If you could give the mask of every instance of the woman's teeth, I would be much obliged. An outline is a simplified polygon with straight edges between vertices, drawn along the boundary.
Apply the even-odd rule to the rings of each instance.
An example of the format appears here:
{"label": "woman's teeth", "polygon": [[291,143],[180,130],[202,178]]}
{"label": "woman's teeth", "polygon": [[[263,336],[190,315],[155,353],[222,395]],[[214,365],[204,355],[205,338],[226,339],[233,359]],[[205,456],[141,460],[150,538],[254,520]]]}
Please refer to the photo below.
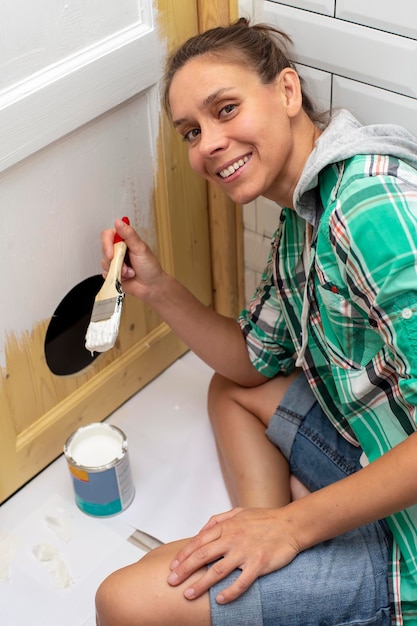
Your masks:
{"label": "woman's teeth", "polygon": [[219,173],[222,178],[226,178],[233,174],[236,171],[246,163],[248,162],[249,158],[250,157],[246,156],[242,159],[240,159],[232,165],[231,165],[227,168],[219,172]]}

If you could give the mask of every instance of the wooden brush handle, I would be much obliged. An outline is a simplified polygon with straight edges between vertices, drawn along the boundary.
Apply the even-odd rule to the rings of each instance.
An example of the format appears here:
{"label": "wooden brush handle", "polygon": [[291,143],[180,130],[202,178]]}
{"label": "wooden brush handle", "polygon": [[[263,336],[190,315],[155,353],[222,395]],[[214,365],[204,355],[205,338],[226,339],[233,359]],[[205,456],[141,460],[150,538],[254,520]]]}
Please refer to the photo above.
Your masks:
{"label": "wooden brush handle", "polygon": [[114,244],[114,255],[109,268],[107,276],[97,296],[98,299],[103,300],[108,298],[112,298],[118,295],[121,292],[116,288],[121,282],[121,271],[125,256],[127,247],[125,242],[122,240]]}

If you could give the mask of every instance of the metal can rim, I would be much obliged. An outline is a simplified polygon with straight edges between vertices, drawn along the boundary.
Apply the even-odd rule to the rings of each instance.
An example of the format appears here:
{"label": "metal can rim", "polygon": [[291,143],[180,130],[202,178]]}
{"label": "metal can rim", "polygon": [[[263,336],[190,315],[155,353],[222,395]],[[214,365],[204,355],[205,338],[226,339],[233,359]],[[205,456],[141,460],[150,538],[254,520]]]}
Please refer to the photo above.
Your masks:
{"label": "metal can rim", "polygon": [[[118,427],[114,425],[101,422],[93,422],[80,427],[69,436],[66,441],[63,449],[65,457],[68,463],[80,469],[90,473],[95,472],[102,472],[102,471],[113,467],[124,458],[127,452],[127,438],[124,432]],[[122,446],[121,455],[106,464],[91,466],[78,463],[72,456],[70,452],[71,445],[76,437],[83,432],[95,429],[103,429],[115,431],[121,436]]]}

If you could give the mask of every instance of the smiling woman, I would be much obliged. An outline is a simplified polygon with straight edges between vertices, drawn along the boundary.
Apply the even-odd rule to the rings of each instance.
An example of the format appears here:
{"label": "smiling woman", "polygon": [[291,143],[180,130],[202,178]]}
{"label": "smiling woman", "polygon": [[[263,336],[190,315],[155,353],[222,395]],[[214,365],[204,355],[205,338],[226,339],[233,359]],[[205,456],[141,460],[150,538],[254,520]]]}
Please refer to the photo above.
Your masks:
{"label": "smiling woman", "polygon": [[[188,143],[190,164],[193,170],[210,182],[217,184],[237,203],[249,203],[261,194],[285,206],[291,205],[293,186],[288,183],[294,180],[302,168],[316,132],[314,125],[301,106],[302,98],[299,77],[292,68],[285,68],[273,82],[264,84],[256,71],[233,62],[225,63],[215,58],[202,55],[192,59],[177,72],[171,82],[169,102],[175,127]],[[195,74],[203,79],[197,85],[194,79]],[[234,167],[240,161],[244,162],[242,166]],[[268,124],[273,117],[276,123]],[[310,141],[306,147],[306,137]]]}
{"label": "smiling woman", "polygon": [[[112,574],[100,586],[96,599],[99,626],[147,624],[297,626],[305,624],[388,626],[414,625],[417,608],[417,572],[414,559],[417,542],[417,400],[417,297],[414,287],[417,264],[417,142],[406,130],[392,125],[364,127],[345,109],[324,117],[316,114],[287,51],[288,37],[265,25],[252,26],[243,18],[228,27],[213,29],[189,40],[168,60],[163,99],[177,131],[186,141],[191,168],[238,203],[264,196],[283,206],[265,270],[249,306],[234,320],[205,306],[163,269],[136,230],[116,220],[115,230],[126,242],[130,262],[121,269],[125,292],[146,302],[215,372],[209,390],[208,409],[227,486],[236,509],[213,516],[194,538],[158,548],[139,562]],[[103,266],[110,267],[114,229],[102,232]]]}
{"label": "smiling woman", "polygon": [[[245,204],[262,195],[284,206],[292,206],[292,194],[296,179],[319,132],[312,120],[323,121],[324,117],[319,115],[304,90],[283,43],[288,43],[288,38],[278,30],[270,29],[271,39],[265,39],[263,27],[253,27],[254,36],[240,37],[238,48],[234,39],[244,32],[241,23],[231,27],[227,37],[221,37],[222,29],[214,29],[197,38],[192,39],[170,58],[165,76],[164,101],[175,128],[188,144],[191,167],[208,181],[218,184],[220,178],[224,180],[223,189],[235,202]],[[296,135],[298,151],[292,150],[292,141]],[[267,41],[262,51],[258,39]],[[199,83],[194,82],[196,74],[202,78]],[[242,54],[246,55],[247,61],[242,65]],[[272,119],[276,122],[272,125],[267,123]]]}

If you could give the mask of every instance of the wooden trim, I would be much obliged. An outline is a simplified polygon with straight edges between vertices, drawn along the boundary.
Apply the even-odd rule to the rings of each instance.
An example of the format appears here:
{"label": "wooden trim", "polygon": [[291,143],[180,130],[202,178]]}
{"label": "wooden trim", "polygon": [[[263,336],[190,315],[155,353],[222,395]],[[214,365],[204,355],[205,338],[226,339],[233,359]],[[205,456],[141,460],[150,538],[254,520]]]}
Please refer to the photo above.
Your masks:
{"label": "wooden trim", "polygon": [[235,317],[242,308],[242,300],[243,286],[242,281],[243,273],[242,269],[243,257],[243,234],[241,214],[241,207],[235,204],[214,185],[210,185],[208,191],[211,252],[212,264],[213,299],[215,310],[223,315]]}
{"label": "wooden trim", "polygon": [[199,24],[199,30],[200,32],[216,26],[227,25],[232,21],[236,19],[238,15],[238,0],[197,0]]}
{"label": "wooden trim", "polygon": [[[208,185],[208,203],[210,230],[212,272],[213,292],[213,305],[215,310],[224,315],[235,317],[244,305],[243,221],[242,216],[242,208],[231,201],[226,195],[213,185]],[[238,0],[198,0],[199,32],[218,25],[227,25],[238,17]]]}
{"label": "wooden trim", "polygon": [[[201,301],[208,306],[212,306],[211,254],[209,236],[209,225],[207,191],[207,183],[190,169],[187,146],[181,141],[164,112],[161,111],[158,147],[158,169],[154,200],[158,232],[161,244],[160,255],[161,262],[165,269],[179,280]],[[174,3],[169,0],[158,0],[158,5],[160,20],[158,28],[167,46],[167,53],[198,32],[198,17],[197,2]],[[177,246],[172,246],[171,241],[179,242]]]}

